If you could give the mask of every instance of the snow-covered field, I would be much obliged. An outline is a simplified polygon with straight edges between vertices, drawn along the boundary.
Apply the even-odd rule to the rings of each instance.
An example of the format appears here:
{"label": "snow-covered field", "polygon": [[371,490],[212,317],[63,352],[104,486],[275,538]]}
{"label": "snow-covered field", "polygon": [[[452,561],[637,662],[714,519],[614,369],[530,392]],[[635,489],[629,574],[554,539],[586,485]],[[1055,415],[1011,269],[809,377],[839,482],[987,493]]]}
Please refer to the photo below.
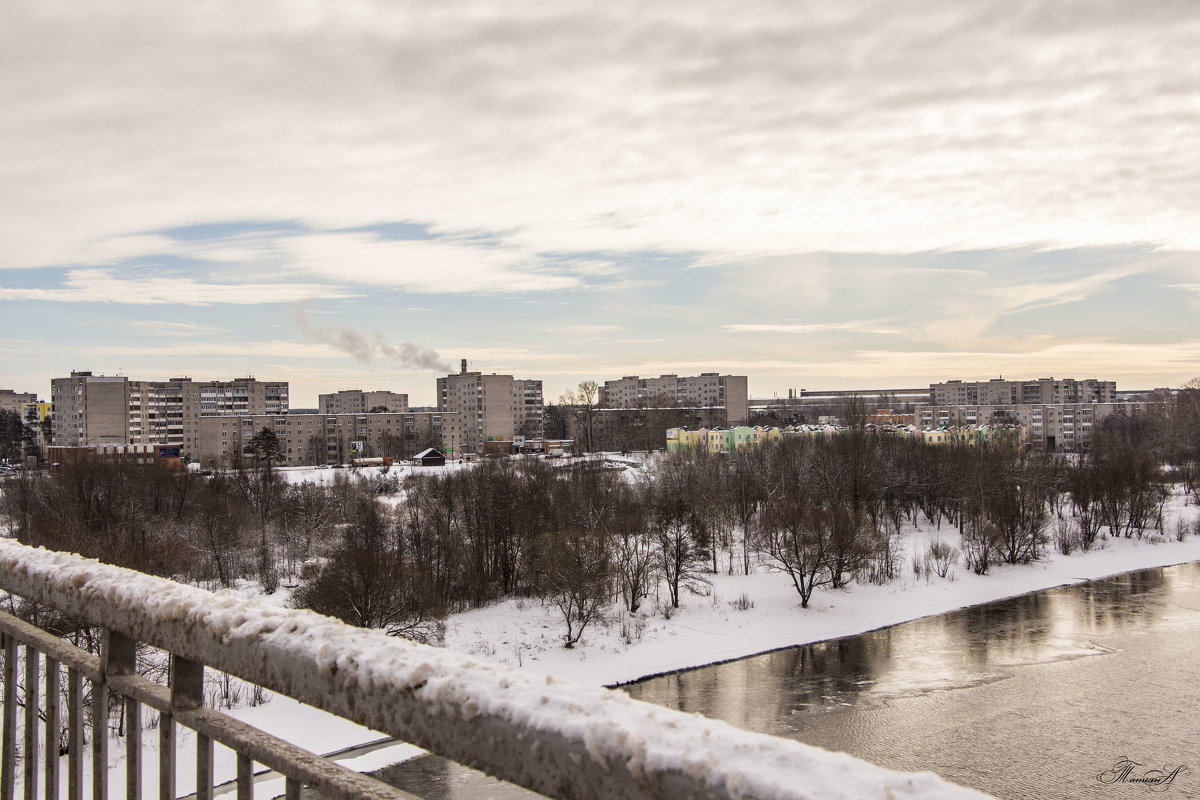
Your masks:
{"label": "snow-covered field", "polygon": [[[1105,539],[1094,550],[1066,556],[1050,551],[1042,561],[1026,566],[995,565],[987,576],[976,576],[959,563],[946,578],[913,574],[910,557],[904,561],[904,577],[886,586],[856,585],[844,590],[817,590],[807,609],[800,608],[798,595],[786,576],[763,571],[749,576],[714,575],[707,595],[685,595],[680,609],[665,609],[666,600],[649,599],[635,617],[613,608],[604,622],[588,628],[581,642],[572,650],[561,647],[562,622],[556,609],[533,600],[509,600],[449,618],[446,646],[573,682],[594,685],[623,683],[650,675],[727,660],[778,648],[845,636],[1014,595],[1140,569],[1200,560],[1200,535],[1178,542],[1172,536],[1177,519],[1195,525],[1200,510],[1176,496],[1169,502],[1166,539]],[[282,697],[274,697],[264,706],[234,710],[233,715],[315,752],[328,753],[381,738],[379,734]],[[358,769],[374,769],[421,752],[407,745],[394,745],[360,756],[349,763]],[[956,531],[946,524],[940,532],[927,525],[906,531],[909,552],[921,552],[933,537],[956,542]],[[217,748],[217,780],[230,780],[234,776],[234,755]],[[191,786],[190,759],[180,758],[180,787]],[[122,790],[123,769],[111,771],[113,792]],[[148,791],[155,781],[147,774]]]}

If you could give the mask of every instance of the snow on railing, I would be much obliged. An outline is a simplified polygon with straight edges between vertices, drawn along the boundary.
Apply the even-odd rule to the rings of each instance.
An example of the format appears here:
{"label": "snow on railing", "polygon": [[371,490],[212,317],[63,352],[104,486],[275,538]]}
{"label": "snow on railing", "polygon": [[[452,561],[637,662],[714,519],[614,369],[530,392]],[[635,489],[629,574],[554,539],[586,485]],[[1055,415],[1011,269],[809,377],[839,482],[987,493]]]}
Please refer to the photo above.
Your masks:
{"label": "snow on railing", "polygon": [[[308,612],[284,609],[224,592],[214,593],[72,555],[30,548],[5,540],[0,541],[0,589],[49,606],[105,630],[99,659],[9,615],[0,615],[4,644],[3,743],[0,800],[12,799],[17,759],[17,642],[25,645],[24,686],[38,686],[39,654],[47,656],[45,693],[27,691],[24,706],[23,782],[26,800],[38,796],[38,714],[56,737],[60,710],[59,663],[68,667],[68,799],[82,798],[81,677],[93,681],[96,708],[105,708],[107,691],[121,695],[132,707],[125,719],[140,722],[139,703],[159,711],[160,798],[174,800],[175,723],[198,731],[197,800],[212,800],[212,742],[219,742],[238,752],[238,800],[251,799],[253,761],[287,775],[287,797],[298,797],[302,784],[338,797],[397,798],[409,796],[201,705],[204,665],[211,667],[547,795],[564,798],[983,798],[983,794],[948,783],[932,773],[899,774],[850,757],[636,701],[619,691],[575,685],[474,657],[409,642]],[[165,687],[132,674],[136,641],[171,653],[171,684]],[[108,739],[102,721],[93,742],[93,800],[105,798]],[[129,797],[140,797],[141,731],[132,723],[126,734]],[[58,756],[43,758],[45,797],[58,800]]]}

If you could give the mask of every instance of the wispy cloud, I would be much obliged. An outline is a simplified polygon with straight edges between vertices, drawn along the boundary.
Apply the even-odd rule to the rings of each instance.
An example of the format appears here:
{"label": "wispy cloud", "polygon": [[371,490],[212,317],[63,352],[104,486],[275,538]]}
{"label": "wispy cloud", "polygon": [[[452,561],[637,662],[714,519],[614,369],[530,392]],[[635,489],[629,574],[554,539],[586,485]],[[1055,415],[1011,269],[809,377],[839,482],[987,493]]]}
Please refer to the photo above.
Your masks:
{"label": "wispy cloud", "polygon": [[832,332],[845,332],[890,335],[900,332],[898,327],[886,325],[883,321],[849,321],[837,323],[747,323],[725,324],[722,329],[728,332],[741,333],[769,333],[806,334]]}
{"label": "wispy cloud", "polygon": [[550,327],[546,329],[549,332],[584,335],[591,335],[607,333],[623,330],[622,326],[611,324],[581,324],[574,325]]}
{"label": "wispy cloud", "polygon": [[335,285],[308,283],[209,283],[186,277],[169,277],[150,275],[122,277],[107,269],[79,269],[69,271],[62,282],[61,288],[17,288],[0,286],[0,300],[19,300],[70,303],[104,303],[146,305],[176,304],[194,306],[222,304],[251,305],[278,303],[291,303],[314,298],[345,298],[354,296]]}
{"label": "wispy cloud", "polygon": [[141,331],[151,331],[157,336],[199,336],[210,337],[224,332],[220,327],[212,325],[204,325],[189,321],[156,319],[152,320],[139,320],[129,320],[125,323],[128,327]]}

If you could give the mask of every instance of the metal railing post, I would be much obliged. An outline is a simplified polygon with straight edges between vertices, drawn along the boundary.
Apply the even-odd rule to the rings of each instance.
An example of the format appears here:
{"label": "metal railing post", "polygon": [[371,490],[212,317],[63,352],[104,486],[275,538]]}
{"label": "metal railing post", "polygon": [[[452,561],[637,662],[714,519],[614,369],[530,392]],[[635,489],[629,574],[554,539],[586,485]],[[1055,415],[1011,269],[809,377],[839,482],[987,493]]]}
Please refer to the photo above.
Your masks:
{"label": "metal railing post", "polygon": [[236,776],[237,796],[237,800],[253,800],[253,761],[249,756],[239,753],[237,759],[237,772]]}
{"label": "metal railing post", "polygon": [[[124,705],[126,732],[126,800],[139,800],[141,793],[141,767],[140,704],[135,699],[122,698]],[[108,677],[124,676],[136,674],[136,641],[110,630],[104,630],[101,651],[101,677],[107,683]]]}
{"label": "metal railing post", "polygon": [[108,746],[107,723],[108,699],[108,690],[102,670],[98,680],[93,683],[92,692],[92,748],[92,800],[107,800]]}
{"label": "metal railing post", "polygon": [[202,734],[197,734],[196,800],[212,800],[214,777],[214,749],[212,739]]}
{"label": "metal railing post", "polygon": [[48,656],[46,662],[45,693],[45,754],[44,758],[45,786],[44,794],[45,800],[59,800],[59,777],[60,709],[61,705],[60,688],[60,666],[58,661]]}
{"label": "metal railing post", "polygon": [[[170,689],[172,710],[189,710],[203,706],[203,665],[172,653],[170,659]],[[176,773],[175,722],[173,714],[163,714],[160,719],[160,800],[176,800]],[[209,768],[209,780],[211,793],[211,768]]]}
{"label": "metal railing post", "polygon": [[82,770],[84,741],[82,675],[78,669],[71,667],[68,671],[68,800],[82,800],[83,790],[83,777]]}
{"label": "metal railing post", "polygon": [[16,657],[17,648],[15,639],[11,636],[3,635],[3,719],[0,746],[0,800],[12,800],[14,791],[16,750]]}
{"label": "metal railing post", "polygon": [[38,735],[40,667],[40,652],[31,644],[25,644],[25,693],[24,718],[24,800],[37,800],[39,762],[38,753],[39,748]]}

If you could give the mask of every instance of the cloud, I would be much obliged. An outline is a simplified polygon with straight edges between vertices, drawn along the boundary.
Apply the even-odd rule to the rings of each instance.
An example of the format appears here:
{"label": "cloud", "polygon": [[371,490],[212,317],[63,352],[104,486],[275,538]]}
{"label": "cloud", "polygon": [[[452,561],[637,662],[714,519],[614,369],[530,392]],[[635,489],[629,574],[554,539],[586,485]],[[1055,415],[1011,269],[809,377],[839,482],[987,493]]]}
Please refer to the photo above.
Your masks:
{"label": "cloud", "polygon": [[588,335],[607,333],[624,330],[623,326],[612,324],[579,324],[577,325],[571,325],[547,328],[549,332]]}
{"label": "cloud", "polygon": [[543,267],[537,256],[501,246],[480,246],[453,240],[388,240],[369,234],[326,233],[281,238],[274,241],[281,261],[288,268],[324,278],[400,288],[410,292],[429,293],[469,293],[473,294],[552,291],[575,288],[582,284],[578,278]]}
{"label": "cloud", "polygon": [[774,333],[803,334],[829,332],[846,332],[891,335],[899,332],[898,328],[886,325],[879,321],[852,321],[839,323],[743,323],[727,324],[722,327],[725,332],[742,333]]}
{"label": "cloud", "polygon": [[291,303],[316,298],[344,298],[354,296],[335,286],[306,283],[205,283],[191,278],[155,276],[120,277],[107,269],[78,269],[68,271],[61,288],[12,288],[0,286],[0,300],[23,300],[71,303],[109,303],[143,305],[175,304],[202,306],[218,304],[249,305],[276,303]]}
{"label": "cloud", "polygon": [[402,365],[444,373],[452,372],[454,367],[433,349],[407,342],[392,345],[387,342],[382,332],[376,331],[362,332],[336,325],[321,326],[313,325],[304,306],[295,306],[293,310],[293,316],[298,327],[305,337],[331,346],[353,357],[361,363],[368,364],[379,358],[398,362]]}
{"label": "cloud", "polygon": [[[498,230],[519,253],[651,250],[724,254],[869,251],[893,252],[1038,244],[1059,247],[1140,241],[1176,248],[1200,248],[1197,184],[1196,19],[1189,4],[1161,0],[1061,10],[1030,0],[938,1],[897,7],[879,0],[826,4],[805,2],[713,3],[683,9],[674,2],[552,3],[453,0],[435,7],[359,0],[312,11],[285,0],[264,0],[250,13],[230,0],[201,4],[94,3],[82,8],[18,0],[5,5],[9,25],[22,32],[0,55],[0,94],[10,158],[0,165],[0,232],[7,266],[101,264],[95,245],[121,234],[227,219],[292,219],[323,231],[406,219],[431,231]],[[425,285],[389,257],[371,258],[393,282]],[[322,272],[353,269],[309,242],[305,250]],[[511,291],[510,263],[485,262],[496,291]]]}
{"label": "cloud", "polygon": [[125,324],[138,330],[151,331],[157,336],[200,336],[209,337],[226,332],[222,328],[215,326],[198,324],[194,322],[181,320],[160,320],[128,320]]}

